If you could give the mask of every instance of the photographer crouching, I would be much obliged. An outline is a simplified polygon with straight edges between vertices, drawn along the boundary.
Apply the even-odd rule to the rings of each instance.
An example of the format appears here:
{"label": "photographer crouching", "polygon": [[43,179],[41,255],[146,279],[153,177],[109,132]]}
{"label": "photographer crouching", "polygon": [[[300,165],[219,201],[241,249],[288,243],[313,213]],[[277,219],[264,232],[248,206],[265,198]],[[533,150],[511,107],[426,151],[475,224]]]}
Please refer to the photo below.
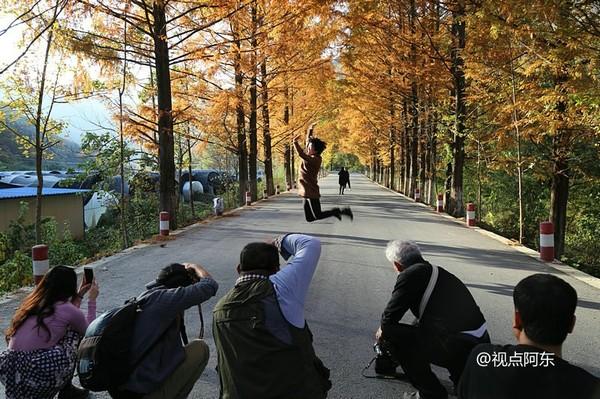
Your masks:
{"label": "photographer crouching", "polygon": [[[468,356],[475,345],[490,342],[485,319],[472,296],[466,287],[457,277],[440,267],[434,266],[423,259],[419,247],[412,241],[390,241],[386,249],[386,256],[393,265],[398,275],[391,297],[382,315],[381,325],[376,334],[378,354],[375,365],[375,372],[379,375],[397,376],[396,367],[400,365],[409,381],[419,392],[405,394],[404,398],[445,399],[449,395],[431,369],[431,363],[448,369],[452,382],[457,386]],[[418,321],[412,325],[399,323],[409,308]]]}
{"label": "photographer crouching", "polygon": [[202,339],[194,339],[188,342],[184,322],[184,311],[196,305],[201,315],[200,305],[215,295],[218,289],[218,284],[205,269],[198,265],[174,263],[162,268],[155,281],[146,285],[147,290],[137,297],[142,311],[136,316],[130,355],[130,363],[135,365],[132,373],[124,385],[109,391],[113,398],[175,399],[182,399],[187,397],[206,366],[209,358],[209,348]]}

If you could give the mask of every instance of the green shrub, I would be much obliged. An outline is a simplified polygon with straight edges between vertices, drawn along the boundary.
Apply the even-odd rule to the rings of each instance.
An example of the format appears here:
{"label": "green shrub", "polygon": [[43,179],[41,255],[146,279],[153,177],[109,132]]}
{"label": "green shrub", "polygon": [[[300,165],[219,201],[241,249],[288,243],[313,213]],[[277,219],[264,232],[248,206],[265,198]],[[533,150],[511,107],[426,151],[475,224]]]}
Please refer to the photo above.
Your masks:
{"label": "green shrub", "polygon": [[31,258],[20,251],[16,251],[9,260],[0,266],[0,293],[4,293],[12,291],[21,287],[33,284],[33,279],[32,262]]}

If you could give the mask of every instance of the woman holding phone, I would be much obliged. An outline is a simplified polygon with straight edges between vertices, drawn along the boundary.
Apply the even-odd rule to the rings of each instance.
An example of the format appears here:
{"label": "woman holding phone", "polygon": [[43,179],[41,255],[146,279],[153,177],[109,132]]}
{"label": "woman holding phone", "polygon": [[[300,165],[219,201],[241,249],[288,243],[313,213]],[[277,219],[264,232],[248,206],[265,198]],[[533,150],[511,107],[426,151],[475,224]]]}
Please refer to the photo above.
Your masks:
{"label": "woman holding phone", "polygon": [[[89,282],[84,279],[77,289],[77,277],[74,269],[66,266],[54,266],[43,278],[33,291],[24,300],[14,315],[10,326],[5,333],[9,348],[0,354],[0,382],[6,386],[6,399],[27,398],[51,399],[58,393],[58,399],[88,398],[88,391],[72,385],[71,381],[76,363],[77,347],[89,324],[96,317],[96,301],[99,291],[95,281]],[[87,318],[80,309],[81,300],[88,294]]]}

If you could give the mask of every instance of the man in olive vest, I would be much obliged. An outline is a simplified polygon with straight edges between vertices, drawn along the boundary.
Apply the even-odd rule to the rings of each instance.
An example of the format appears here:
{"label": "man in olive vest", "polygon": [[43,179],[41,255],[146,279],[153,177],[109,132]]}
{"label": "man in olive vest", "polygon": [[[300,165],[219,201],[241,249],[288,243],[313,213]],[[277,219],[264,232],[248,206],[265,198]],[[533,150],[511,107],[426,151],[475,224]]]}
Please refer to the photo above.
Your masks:
{"label": "man in olive vest", "polygon": [[[329,371],[315,354],[312,342],[312,336],[304,317],[304,307],[308,289],[320,257],[321,245],[317,238],[299,234],[289,234],[278,238],[272,243],[251,243],[245,246],[240,255],[240,264],[236,267],[239,275],[234,287],[215,305],[213,317],[213,331],[218,357],[218,369],[221,385],[220,399],[254,399],[258,398],[315,399],[325,398],[331,386]],[[286,260],[293,257],[281,271],[279,265],[279,252]]]}

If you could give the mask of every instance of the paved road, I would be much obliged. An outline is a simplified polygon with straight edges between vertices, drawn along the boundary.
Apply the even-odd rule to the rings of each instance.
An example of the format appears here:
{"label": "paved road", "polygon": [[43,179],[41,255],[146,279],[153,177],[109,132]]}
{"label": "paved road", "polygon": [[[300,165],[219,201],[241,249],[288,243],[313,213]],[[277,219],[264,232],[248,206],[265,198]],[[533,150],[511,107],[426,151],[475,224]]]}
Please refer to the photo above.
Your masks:
{"label": "paved road", "polygon": [[[385,243],[391,239],[413,239],[420,243],[427,259],[446,268],[464,281],[470,289],[487,319],[493,340],[499,343],[511,343],[512,289],[519,280],[532,273],[543,272],[558,273],[538,262],[494,240],[444,218],[377,186],[362,176],[352,175],[352,189],[343,196],[337,196],[337,175],[321,180],[323,209],[336,205],[351,206],[355,214],[355,222],[322,221],[311,224],[304,222],[300,199],[292,194],[286,194],[230,216],[189,230],[164,246],[154,245],[99,262],[97,274],[102,291],[98,305],[101,310],[107,309],[142,291],[145,283],[152,280],[160,268],[170,262],[189,261],[203,264],[220,283],[219,298],[231,288],[236,277],[235,269],[240,251],[247,242],[266,240],[285,232],[301,232],[320,236],[323,246],[321,260],[309,293],[306,316],[314,334],[316,351],[331,369],[333,385],[329,398],[397,398],[411,387],[403,383],[361,378],[361,369],[372,357],[373,336],[382,310],[389,297],[396,275],[384,256]],[[569,337],[564,350],[565,358],[584,367],[596,375],[600,375],[600,291],[572,278],[559,274],[576,288],[580,298],[575,332]],[[211,327],[206,335],[213,354],[206,370],[194,389],[192,398],[218,398],[218,387]],[[3,329],[16,304],[14,300],[0,305],[0,324]],[[188,332],[198,331],[197,315],[191,312],[187,317]],[[214,298],[204,306],[206,322],[210,324]],[[444,380],[448,380],[447,374],[437,369]]]}

